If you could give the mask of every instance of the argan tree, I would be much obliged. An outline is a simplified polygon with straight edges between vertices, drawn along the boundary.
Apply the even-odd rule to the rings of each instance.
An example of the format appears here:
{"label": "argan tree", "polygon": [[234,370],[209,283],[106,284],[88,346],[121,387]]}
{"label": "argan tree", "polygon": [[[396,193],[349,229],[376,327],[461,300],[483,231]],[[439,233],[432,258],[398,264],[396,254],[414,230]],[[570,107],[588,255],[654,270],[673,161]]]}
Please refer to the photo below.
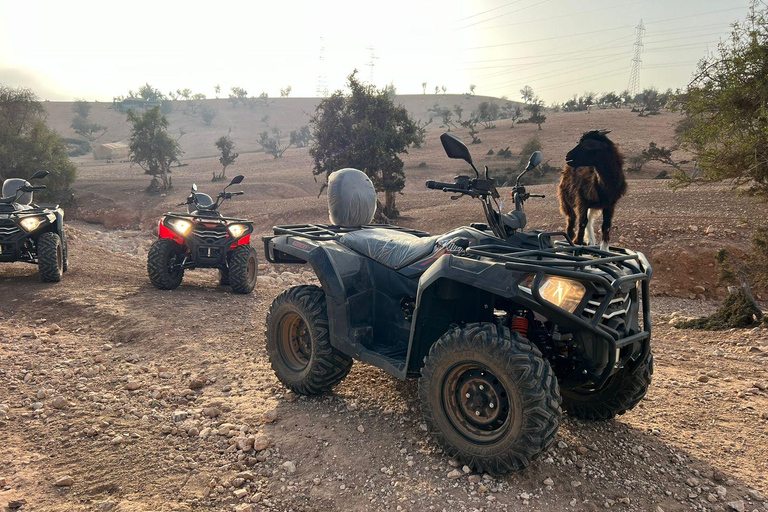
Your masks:
{"label": "argan tree", "polygon": [[82,117],[87,119],[90,113],[92,107],[87,101],[82,99],[77,99],[73,104],[72,110],[74,114],[78,117]]}
{"label": "argan tree", "polygon": [[535,96],[532,88],[531,87],[526,85],[520,91],[521,96],[525,104],[526,103],[527,104],[533,100]]}
{"label": "argan tree", "polygon": [[219,138],[215,143],[215,145],[219,150],[221,154],[219,161],[221,163],[222,167],[221,173],[217,175],[214,170],[212,181],[224,180],[227,167],[233,165],[239,154],[234,151],[235,143],[230,139],[231,128],[226,135]]}
{"label": "argan tree", "polygon": [[768,8],[764,2],[753,1],[745,21],[734,24],[730,39],[720,42],[716,53],[706,57],[699,63],[697,75],[685,92],[676,98],[679,109],[688,115],[680,130],[683,147],[697,154],[702,179],[708,181],[730,180],[735,186],[746,185],[750,193],[768,197]]}
{"label": "argan tree", "polygon": [[178,141],[172,138],[167,131],[169,124],[167,118],[161,114],[159,106],[139,114],[129,109],[127,119],[131,126],[131,134],[129,144],[131,162],[137,164],[148,174],[152,176],[152,180],[147,190],[149,192],[172,189],[172,181],[169,175],[171,165],[178,160],[182,153]]}
{"label": "argan tree", "polygon": [[0,182],[12,177],[28,179],[38,170],[45,170],[50,173],[45,182],[47,189],[38,194],[41,199],[64,202],[70,199],[72,195],[70,187],[76,176],[76,167],[68,158],[66,146],[57,134],[45,124],[46,112],[42,104],[32,90],[23,88],[12,88],[0,84]]}
{"label": "argan tree", "polygon": [[106,133],[107,127],[94,123],[89,122],[88,117],[92,106],[86,100],[76,100],[73,104],[72,110],[76,114],[70,126],[76,133],[90,142],[94,142]]}
{"label": "argan tree", "polygon": [[289,97],[292,91],[292,86],[289,85],[284,88],[282,88],[280,89],[280,93],[281,97]]}
{"label": "argan tree", "polygon": [[536,97],[531,100],[531,102],[525,105],[524,109],[530,113],[530,116],[527,121],[538,125],[538,130],[542,129],[541,125],[546,121],[546,116],[544,113],[544,101],[539,99],[540,98]]}
{"label": "argan tree", "polygon": [[94,142],[106,133],[108,129],[107,127],[94,123],[89,122],[87,118],[80,116],[76,116],[73,120],[70,126],[76,133],[90,142]]}
{"label": "argan tree", "polygon": [[405,187],[404,163],[397,155],[407,152],[407,148],[418,140],[418,126],[411,118],[406,108],[395,105],[386,92],[360,82],[355,71],[348,76],[349,95],[338,91],[320,103],[310,121],[315,141],[309,151],[315,162],[313,175],[327,175],[341,168],[352,167],[365,172],[371,179],[377,191],[385,192],[385,200],[383,214],[390,218],[399,216],[395,202],[396,196]]}
{"label": "argan tree", "polygon": [[294,139],[291,137],[287,145],[283,145],[283,134],[279,127],[273,127],[271,131],[265,131],[260,134],[260,138],[256,142],[260,144],[265,152],[266,153],[271,155],[276,159],[281,158],[285,151],[294,143]]}

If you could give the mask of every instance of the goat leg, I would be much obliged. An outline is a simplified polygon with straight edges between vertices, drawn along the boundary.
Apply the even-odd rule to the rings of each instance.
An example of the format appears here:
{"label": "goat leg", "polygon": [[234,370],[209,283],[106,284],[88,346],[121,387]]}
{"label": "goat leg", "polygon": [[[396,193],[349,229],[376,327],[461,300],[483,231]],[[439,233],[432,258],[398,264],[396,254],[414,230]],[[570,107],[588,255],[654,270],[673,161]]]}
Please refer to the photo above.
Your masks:
{"label": "goat leg", "polygon": [[608,250],[609,243],[610,239],[610,234],[612,226],[612,220],[614,213],[614,206],[613,206],[603,208],[603,218],[601,230],[602,232],[602,239],[601,248],[604,250]]}
{"label": "goat leg", "polygon": [[585,230],[588,224],[588,214],[587,216],[588,209],[581,204],[577,204],[576,207],[577,215],[579,224],[578,225],[578,229],[574,243],[578,245],[583,245],[584,241]]}
{"label": "goat leg", "polygon": [[600,213],[599,209],[589,208],[587,212],[588,222],[586,230],[587,235],[588,245],[596,245],[595,227],[596,221]]}

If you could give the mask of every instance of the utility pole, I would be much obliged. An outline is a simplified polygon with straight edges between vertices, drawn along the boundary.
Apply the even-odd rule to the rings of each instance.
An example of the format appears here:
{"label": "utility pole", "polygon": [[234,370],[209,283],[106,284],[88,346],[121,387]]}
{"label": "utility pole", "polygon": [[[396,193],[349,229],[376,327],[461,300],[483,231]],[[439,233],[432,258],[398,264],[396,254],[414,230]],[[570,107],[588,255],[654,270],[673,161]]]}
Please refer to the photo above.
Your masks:
{"label": "utility pole", "polygon": [[642,66],[641,56],[643,48],[643,37],[645,33],[645,27],[641,18],[639,25],[636,28],[636,40],[634,44],[634,56],[632,60],[632,64],[628,87],[629,93],[634,97],[639,92],[640,86],[640,70]]}
{"label": "utility pole", "polygon": [[375,55],[373,46],[369,46],[365,48],[370,52],[370,59],[367,65],[370,69],[369,84],[374,85],[374,72],[375,60],[378,59]]}
{"label": "utility pole", "polygon": [[326,98],[328,95],[327,81],[326,77],[325,72],[324,42],[322,36],[320,39],[319,62],[319,69],[316,88],[316,93],[317,97],[322,98]]}

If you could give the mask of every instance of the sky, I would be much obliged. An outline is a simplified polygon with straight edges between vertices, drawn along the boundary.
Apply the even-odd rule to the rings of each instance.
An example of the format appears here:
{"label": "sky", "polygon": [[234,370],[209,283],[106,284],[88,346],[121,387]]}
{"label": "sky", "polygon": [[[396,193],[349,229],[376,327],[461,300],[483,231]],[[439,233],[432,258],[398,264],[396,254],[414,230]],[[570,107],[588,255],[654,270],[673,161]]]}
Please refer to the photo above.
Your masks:
{"label": "sky", "polygon": [[473,84],[476,94],[520,100],[519,90],[528,84],[545,103],[561,102],[583,92],[620,92],[628,87],[638,23],[645,25],[639,87],[678,88],[688,84],[699,60],[729,36],[732,22],[744,20],[750,0],[440,0],[391,0],[375,2],[357,0],[217,1],[133,1],[128,4],[98,1],[32,1],[0,0],[0,84],[30,87],[43,99],[63,101],[78,99],[109,101],[147,82],[164,93],[186,88],[215,98],[214,85],[221,85],[221,98],[234,86],[245,88],[254,97],[265,91],[270,97],[280,96],[280,89],[291,85],[293,97],[316,97],[319,91],[343,89],[348,75],[356,68],[361,79],[380,87],[393,83],[399,94],[413,94],[434,93],[436,86],[456,94],[466,93]]}

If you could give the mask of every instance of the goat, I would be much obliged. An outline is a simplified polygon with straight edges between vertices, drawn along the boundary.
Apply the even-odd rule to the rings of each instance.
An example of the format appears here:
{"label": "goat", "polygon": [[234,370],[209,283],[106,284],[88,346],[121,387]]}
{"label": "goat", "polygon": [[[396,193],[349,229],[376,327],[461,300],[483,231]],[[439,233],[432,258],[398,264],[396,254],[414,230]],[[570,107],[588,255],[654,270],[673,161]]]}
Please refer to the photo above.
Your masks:
{"label": "goat", "polygon": [[[566,232],[575,244],[583,245],[586,230],[589,245],[595,245],[594,224],[601,209],[603,218],[601,249],[607,250],[615,207],[620,198],[626,193],[627,185],[623,170],[624,157],[618,147],[605,136],[610,130],[593,130],[583,134],[577,146],[567,153],[566,162],[558,188],[558,196],[561,213],[566,217],[567,225]],[[574,229],[578,219],[578,230]]]}

